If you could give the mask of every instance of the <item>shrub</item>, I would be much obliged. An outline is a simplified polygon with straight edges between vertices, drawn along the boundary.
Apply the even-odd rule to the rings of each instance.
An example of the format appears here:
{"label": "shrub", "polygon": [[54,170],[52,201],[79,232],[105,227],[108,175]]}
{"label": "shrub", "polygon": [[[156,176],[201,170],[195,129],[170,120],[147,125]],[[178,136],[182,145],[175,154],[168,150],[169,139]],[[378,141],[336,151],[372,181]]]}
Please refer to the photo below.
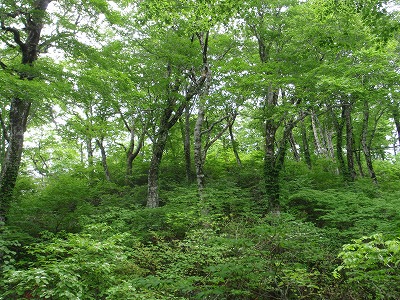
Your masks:
{"label": "shrub", "polygon": [[400,294],[399,279],[400,281],[400,242],[399,238],[392,240],[386,240],[381,233],[364,237],[354,240],[353,243],[344,245],[342,250],[339,255],[342,264],[335,269],[334,275],[337,279],[342,278],[351,290],[356,291],[360,299],[397,299]]}

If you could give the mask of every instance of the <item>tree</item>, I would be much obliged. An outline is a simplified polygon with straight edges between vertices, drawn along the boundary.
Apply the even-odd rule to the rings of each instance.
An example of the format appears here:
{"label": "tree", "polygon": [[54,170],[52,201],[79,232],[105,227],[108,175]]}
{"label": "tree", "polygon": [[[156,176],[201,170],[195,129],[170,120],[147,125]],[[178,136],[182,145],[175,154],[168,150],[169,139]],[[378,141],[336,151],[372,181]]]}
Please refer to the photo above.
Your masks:
{"label": "tree", "polygon": [[[93,43],[93,37],[97,37],[100,30],[98,26],[91,27],[94,21],[98,21],[98,16],[102,15],[104,20],[112,14],[106,1],[90,1],[86,2],[41,0],[16,2],[7,0],[0,8],[1,51],[0,66],[2,70],[1,78],[7,84],[1,95],[1,99],[9,99],[7,121],[2,111],[1,120],[4,139],[7,140],[7,149],[2,165],[0,180],[0,221],[4,221],[11,199],[21,162],[21,157],[23,149],[24,134],[27,128],[29,117],[34,106],[40,107],[39,103],[43,100],[55,99],[58,95],[68,93],[65,85],[70,87],[63,70],[56,62],[45,55],[48,50],[61,56],[78,57],[89,48],[86,43]],[[85,44],[79,40],[82,36],[86,38]],[[48,13],[49,4],[52,3],[52,11]],[[76,33],[81,29],[81,36]]]}
{"label": "tree", "polygon": [[[143,33],[147,37],[141,41],[143,48],[158,59],[158,64],[163,63],[165,65],[156,67],[165,69],[164,76],[156,79],[159,88],[164,85],[158,92],[162,92],[155,97],[161,107],[156,114],[158,118],[152,139],[152,157],[150,163],[148,178],[148,190],[147,207],[155,207],[159,205],[158,179],[159,169],[168,136],[170,130],[180,118],[193,98],[201,93],[210,75],[210,68],[208,59],[209,33],[211,28],[225,17],[230,15],[232,9],[235,5],[230,2],[215,1],[214,5],[205,3],[191,2],[191,5],[182,5],[168,1],[157,2],[151,1],[146,1],[142,3],[143,10],[139,13],[145,14],[140,23],[148,31]],[[158,19],[154,20],[154,14],[159,15]]]}
{"label": "tree", "polygon": [[[24,6],[19,7],[11,1],[7,1],[0,11],[0,20],[3,46],[2,48],[3,56],[0,61],[1,68],[11,77],[11,81],[15,81],[15,77],[22,81],[34,81],[38,74],[35,74],[34,63],[38,58],[39,54],[43,47],[42,35],[41,34],[46,21],[46,11],[51,0],[38,0],[31,3],[25,3]],[[8,144],[1,170],[0,181],[0,223],[5,222],[7,212],[11,201],[13,189],[14,189],[20,166],[24,139],[24,134],[27,128],[28,119],[33,99],[29,97],[29,88],[27,98],[16,91],[11,91],[9,109],[8,126],[6,126],[3,117],[1,122],[3,130],[3,135]],[[17,49],[19,55],[21,60],[20,65],[13,66],[13,61],[4,61],[11,59],[8,49]],[[28,84],[22,83],[25,87],[30,88]],[[8,48],[4,50],[4,46]]]}
{"label": "tree", "polygon": [[264,150],[264,176],[268,211],[280,211],[279,199],[280,189],[279,175],[283,167],[288,142],[292,130],[303,116],[299,116],[296,112],[297,108],[301,101],[297,98],[288,78],[294,75],[283,70],[291,69],[289,55],[284,53],[285,49],[290,49],[290,37],[287,33],[288,29],[285,22],[288,18],[290,10],[297,5],[297,1],[249,1],[243,16],[245,20],[248,34],[256,40],[258,53],[258,62],[252,61],[251,64],[256,64],[258,68],[252,69],[253,83],[257,88],[254,92],[251,105],[257,104],[259,109],[258,116],[263,124]]}

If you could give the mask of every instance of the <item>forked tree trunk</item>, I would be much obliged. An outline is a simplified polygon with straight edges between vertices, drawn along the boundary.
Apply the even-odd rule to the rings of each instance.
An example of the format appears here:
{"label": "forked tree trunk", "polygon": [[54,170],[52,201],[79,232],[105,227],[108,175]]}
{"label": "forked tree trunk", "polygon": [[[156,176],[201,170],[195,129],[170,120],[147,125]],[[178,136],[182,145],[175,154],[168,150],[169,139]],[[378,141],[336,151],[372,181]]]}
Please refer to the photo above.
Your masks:
{"label": "forked tree trunk", "polygon": [[361,152],[364,151],[360,149],[356,149],[354,152],[354,156],[357,164],[360,176],[363,177],[365,176],[362,164],[361,157]]}
{"label": "forked tree trunk", "polygon": [[106,181],[111,181],[111,178],[107,161],[107,157],[105,149],[103,143],[103,138],[99,139],[96,139],[96,143],[100,150],[102,159],[102,165]]}
{"label": "forked tree trunk", "polygon": [[[173,84],[169,84],[167,88],[169,97],[167,105],[162,114],[159,126],[153,146],[153,152],[148,177],[148,188],[147,207],[152,208],[159,206],[158,178],[161,161],[168,137],[169,131],[181,117],[187,107],[194,96],[200,94],[200,93],[210,74],[207,58],[209,32],[204,33],[197,33],[196,35],[199,41],[201,47],[203,63],[203,67],[201,75],[198,79],[195,79],[195,74],[193,74],[193,81],[186,91],[185,99],[178,105],[176,95],[180,88],[180,83],[178,80]],[[168,65],[168,76],[171,77],[171,67]]]}
{"label": "forked tree trunk", "polygon": [[144,142],[145,135],[143,132],[139,139],[135,148],[135,136],[133,126],[132,124],[132,128],[130,130],[130,143],[126,153],[126,178],[125,180],[127,185],[132,184],[131,180],[133,173],[133,162],[135,159],[139,154]]}

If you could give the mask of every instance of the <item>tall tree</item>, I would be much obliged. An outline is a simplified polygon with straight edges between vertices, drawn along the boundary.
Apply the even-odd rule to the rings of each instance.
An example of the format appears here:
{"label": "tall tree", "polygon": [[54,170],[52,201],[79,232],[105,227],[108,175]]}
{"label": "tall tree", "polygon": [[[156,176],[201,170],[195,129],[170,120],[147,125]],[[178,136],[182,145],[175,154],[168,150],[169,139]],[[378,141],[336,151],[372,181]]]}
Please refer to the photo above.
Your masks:
{"label": "tall tree", "polygon": [[[210,29],[230,15],[232,9],[236,4],[232,1],[220,1],[216,0],[211,3],[206,3],[194,1],[181,5],[180,1],[149,1],[141,2],[141,8],[139,12],[142,36],[146,37],[139,42],[148,53],[158,60],[158,69],[165,70],[163,77],[156,78],[152,75],[158,86],[158,94],[155,98],[159,103],[157,110],[158,119],[155,126],[152,141],[152,157],[150,163],[148,178],[148,190],[147,207],[157,207],[159,203],[158,179],[160,165],[170,130],[180,118],[189,104],[195,96],[200,94],[210,75],[210,66],[208,60]],[[154,18],[155,14],[158,18]]]}
{"label": "tall tree", "polygon": [[[100,19],[105,20],[105,15],[109,15],[111,11],[106,0],[96,1],[77,1],[61,0],[55,1],[49,0],[17,1],[2,1],[0,9],[0,66],[3,71],[0,75],[7,88],[0,91],[2,99],[10,99],[5,106],[8,110],[8,119],[2,114],[2,123],[9,122],[2,128],[7,130],[3,132],[8,141],[0,177],[0,221],[4,220],[8,209],[20,166],[23,147],[24,135],[33,106],[38,110],[42,99],[54,99],[61,93],[68,93],[63,85],[69,82],[63,72],[62,66],[58,67],[54,60],[50,59],[46,52],[51,51],[58,59],[68,57],[77,57],[88,48],[84,43],[93,43],[93,37],[99,37],[100,26],[91,26]],[[47,9],[52,5],[51,12]],[[76,33],[81,29],[81,35]],[[49,26],[44,30],[45,24]]]}
{"label": "tall tree", "polygon": [[280,181],[279,176],[283,166],[289,139],[292,130],[300,119],[297,108],[300,102],[294,94],[290,79],[285,79],[292,64],[288,55],[284,53],[290,44],[290,37],[287,33],[288,29],[286,22],[289,17],[291,9],[297,5],[297,1],[249,1],[247,9],[243,11],[243,17],[246,21],[248,32],[257,42],[258,58],[258,63],[252,62],[258,66],[258,70],[252,70],[255,85],[258,89],[253,96],[252,106],[257,103],[260,110],[258,114],[263,123],[264,151],[264,173],[267,202],[267,210],[274,211],[279,211]]}
{"label": "tall tree", "polygon": [[[2,69],[12,77],[16,76],[22,81],[33,81],[37,75],[34,69],[34,64],[38,57],[41,49],[41,33],[46,21],[46,11],[51,0],[39,0],[31,2],[25,3],[21,5],[12,1],[8,1],[2,5],[0,13],[0,27],[3,45],[11,49],[17,49],[21,60],[20,65],[15,66],[10,62],[3,60],[8,58],[6,54],[0,58],[0,64]],[[27,128],[28,119],[33,99],[29,99],[29,90],[28,97],[15,91],[10,95],[9,114],[8,120],[10,124],[5,127],[3,117],[2,122],[3,134],[8,144],[2,166],[0,177],[0,223],[5,221],[7,212],[11,201],[13,190],[15,186],[20,166],[25,132]],[[7,50],[3,48],[3,53]]]}

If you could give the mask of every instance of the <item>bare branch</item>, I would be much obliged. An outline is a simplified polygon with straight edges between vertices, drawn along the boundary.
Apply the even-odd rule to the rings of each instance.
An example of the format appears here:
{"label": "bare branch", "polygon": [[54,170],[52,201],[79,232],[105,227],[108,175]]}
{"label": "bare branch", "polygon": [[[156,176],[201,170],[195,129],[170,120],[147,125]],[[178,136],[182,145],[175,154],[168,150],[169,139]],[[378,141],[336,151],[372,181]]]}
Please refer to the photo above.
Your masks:
{"label": "bare branch", "polygon": [[25,44],[21,41],[21,37],[20,32],[19,30],[13,27],[6,27],[4,21],[5,20],[1,20],[0,27],[1,25],[1,29],[7,32],[9,32],[13,34],[13,36],[15,43],[20,46],[21,49],[25,49],[26,48],[26,44]]}
{"label": "bare branch", "polygon": [[118,113],[119,113],[122,120],[126,128],[130,133],[131,131],[131,129],[124,116],[123,115],[123,114],[119,106],[117,108]]}
{"label": "bare branch", "polygon": [[215,126],[220,123],[226,119],[227,119],[232,116],[230,115],[224,115],[226,116],[222,117],[216,121],[211,124],[209,128],[205,130],[200,133],[202,135],[206,134],[212,131]]}
{"label": "bare branch", "polygon": [[206,154],[208,150],[211,146],[213,144],[219,139],[220,139],[225,132],[226,132],[229,127],[229,123],[228,123],[212,140],[208,141],[204,147],[204,160],[206,155]]}

